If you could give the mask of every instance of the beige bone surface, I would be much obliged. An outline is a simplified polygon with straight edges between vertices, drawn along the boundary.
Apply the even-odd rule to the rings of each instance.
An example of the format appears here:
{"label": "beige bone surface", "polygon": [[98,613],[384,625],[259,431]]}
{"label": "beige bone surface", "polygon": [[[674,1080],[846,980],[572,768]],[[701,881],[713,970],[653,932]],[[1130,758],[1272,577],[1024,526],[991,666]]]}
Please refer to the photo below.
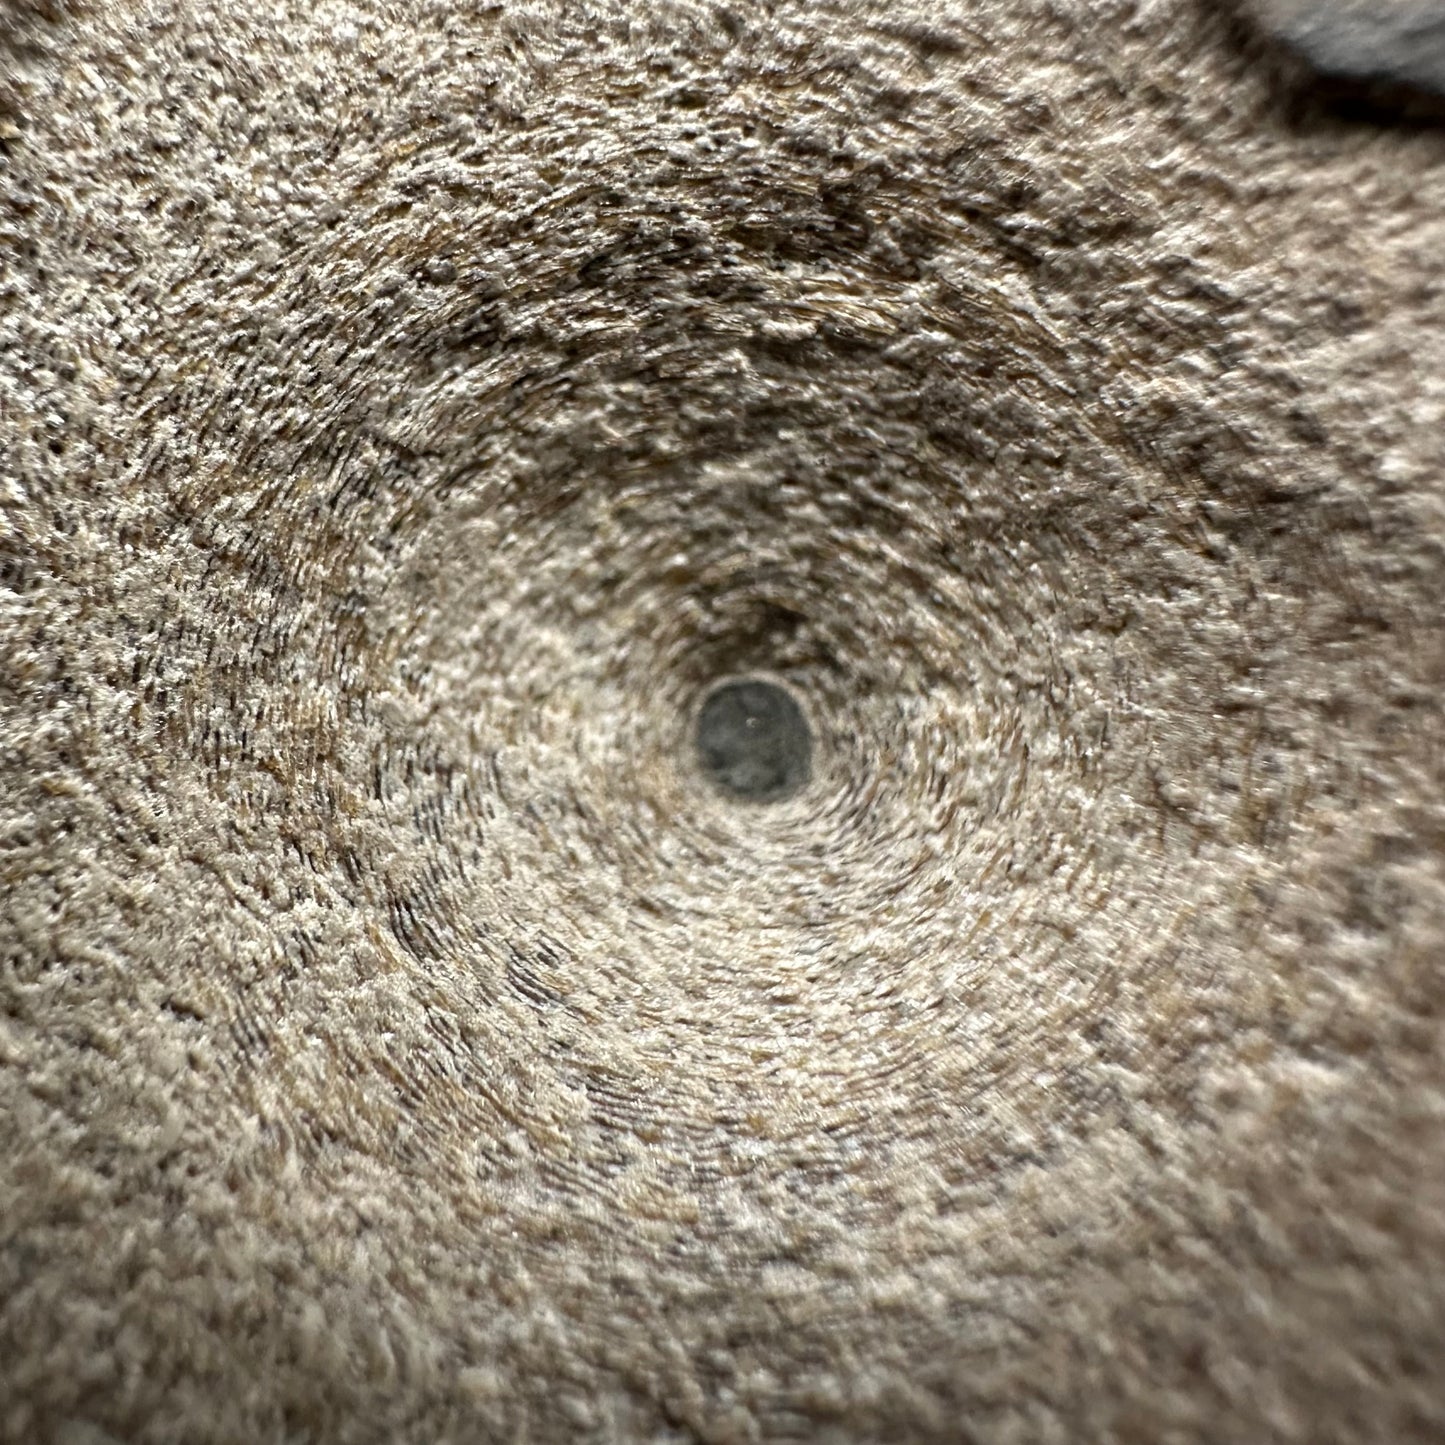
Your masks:
{"label": "beige bone surface", "polygon": [[[1445,130],[1332,111],[1239,15],[1187,1],[981,3],[31,4],[0,4],[0,1439],[17,1442],[506,1441],[1424,1441],[1445,1438],[1445,1096],[1441,1028],[1445,939]],[[688,720],[717,679],[759,673],[802,698],[814,730],[810,782],[776,804],[740,804],[699,775]]]}

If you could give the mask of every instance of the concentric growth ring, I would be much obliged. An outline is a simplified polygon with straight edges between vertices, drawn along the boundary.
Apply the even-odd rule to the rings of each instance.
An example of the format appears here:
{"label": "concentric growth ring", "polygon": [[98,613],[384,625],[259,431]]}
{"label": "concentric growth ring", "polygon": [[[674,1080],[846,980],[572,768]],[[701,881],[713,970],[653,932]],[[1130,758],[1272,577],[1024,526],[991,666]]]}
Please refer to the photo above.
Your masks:
{"label": "concentric growth ring", "polygon": [[1376,1439],[1404,1439],[1437,1406],[1406,1357],[1445,1341],[1427,1123],[1439,1100],[1441,721],[1442,162],[1438,136],[1304,114],[1215,7],[959,3],[378,6],[348,1],[282,16],[218,4],[77,6],[16,21],[3,158],[0,447],[4,447],[3,870],[0,1161],[0,1436],[219,1439],[959,1440],[1267,1438],[1321,1438],[1363,1409]]}

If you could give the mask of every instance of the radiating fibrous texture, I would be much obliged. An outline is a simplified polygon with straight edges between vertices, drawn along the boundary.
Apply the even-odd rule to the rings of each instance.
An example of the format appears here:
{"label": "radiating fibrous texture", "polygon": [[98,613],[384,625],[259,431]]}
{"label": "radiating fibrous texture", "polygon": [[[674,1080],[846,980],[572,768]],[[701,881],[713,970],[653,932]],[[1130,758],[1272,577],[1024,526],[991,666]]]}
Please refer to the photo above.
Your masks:
{"label": "radiating fibrous texture", "polygon": [[[0,1437],[7,1440],[1391,1441],[1442,1438],[1445,1265],[1441,959],[1445,938],[1445,299],[1445,131],[1334,113],[1240,15],[1189,1],[958,3],[24,4],[8,0],[0,31]],[[808,782],[765,802],[716,786],[699,764],[698,707],[719,682],[754,676],[785,686],[812,727]]]}

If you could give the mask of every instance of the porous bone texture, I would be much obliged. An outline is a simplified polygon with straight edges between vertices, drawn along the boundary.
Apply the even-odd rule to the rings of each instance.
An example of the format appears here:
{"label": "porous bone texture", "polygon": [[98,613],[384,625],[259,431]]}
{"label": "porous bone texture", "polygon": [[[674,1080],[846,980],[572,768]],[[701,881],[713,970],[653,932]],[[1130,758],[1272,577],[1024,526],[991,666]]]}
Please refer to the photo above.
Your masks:
{"label": "porous bone texture", "polygon": [[[1445,1430],[1445,806],[1445,131],[1335,110],[1243,14],[1190,0],[781,0],[777,3],[3,3],[0,49],[0,1438],[14,1442],[940,1441],[1438,1441]],[[814,730],[809,786],[770,805],[744,805],[701,775],[691,722],[718,679],[770,675],[801,699]]]}

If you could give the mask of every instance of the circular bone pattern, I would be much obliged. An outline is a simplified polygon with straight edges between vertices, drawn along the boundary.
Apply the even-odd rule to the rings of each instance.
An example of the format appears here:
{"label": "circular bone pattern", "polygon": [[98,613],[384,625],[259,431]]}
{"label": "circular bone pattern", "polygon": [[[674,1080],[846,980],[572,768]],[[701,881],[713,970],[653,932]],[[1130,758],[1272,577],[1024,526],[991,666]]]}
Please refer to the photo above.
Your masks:
{"label": "circular bone pattern", "polygon": [[17,11],[4,87],[4,447],[4,921],[0,1002],[0,1434],[8,1438],[477,1440],[1428,1439],[1445,1427],[1440,1032],[1445,770],[1441,449],[1445,142],[1429,128],[1373,129],[1270,92],[1271,72],[1222,16],[1196,5],[888,4],[325,7],[268,16],[230,5]]}

